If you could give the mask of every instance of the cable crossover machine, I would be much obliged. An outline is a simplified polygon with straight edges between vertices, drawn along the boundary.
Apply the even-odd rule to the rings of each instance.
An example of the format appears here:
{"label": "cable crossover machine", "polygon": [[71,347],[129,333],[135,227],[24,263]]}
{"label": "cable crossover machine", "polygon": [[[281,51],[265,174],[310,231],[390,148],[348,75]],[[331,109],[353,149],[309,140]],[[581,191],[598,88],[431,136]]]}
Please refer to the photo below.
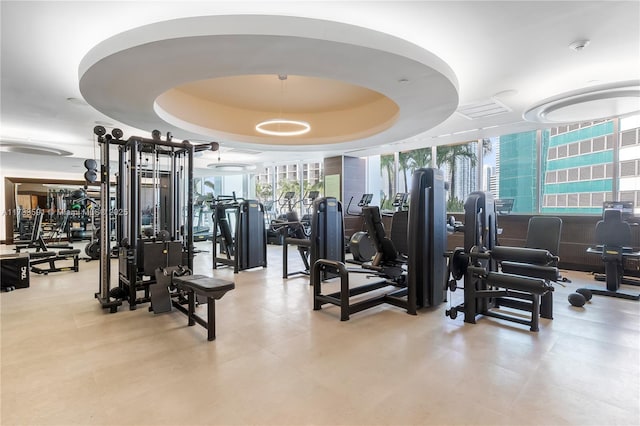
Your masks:
{"label": "cable crossover machine", "polygon": [[[188,141],[174,142],[170,133],[162,141],[160,131],[152,131],[152,139],[134,136],[124,140],[121,129],[115,129],[108,135],[103,126],[95,126],[94,131],[100,146],[100,170],[85,173],[86,180],[96,182],[99,173],[102,213],[100,217],[100,263],[99,292],[95,294],[102,307],[116,313],[123,301],[127,301],[131,310],[135,310],[138,304],[151,302],[149,286],[156,282],[156,270],[181,266],[193,271],[193,195],[194,153],[204,151],[216,151],[219,147],[217,142],[195,145]],[[118,246],[118,287],[111,288],[110,231],[115,220]],[[109,196],[111,189],[110,152],[112,147],[118,150],[118,168],[116,176],[116,209],[110,208]]]}

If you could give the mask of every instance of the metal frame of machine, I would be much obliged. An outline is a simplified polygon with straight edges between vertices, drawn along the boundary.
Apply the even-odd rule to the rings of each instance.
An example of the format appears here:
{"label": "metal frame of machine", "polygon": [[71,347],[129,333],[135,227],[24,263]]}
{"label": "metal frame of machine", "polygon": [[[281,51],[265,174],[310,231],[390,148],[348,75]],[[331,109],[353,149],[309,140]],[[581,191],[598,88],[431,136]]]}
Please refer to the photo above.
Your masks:
{"label": "metal frame of machine", "polygon": [[[100,265],[99,292],[94,295],[103,307],[115,313],[123,300],[127,300],[132,311],[141,303],[150,302],[149,285],[155,281],[152,271],[157,268],[171,266],[176,262],[192,269],[194,252],[193,241],[193,161],[195,152],[218,150],[218,143],[214,142],[197,145],[192,144],[188,141],[173,142],[170,132],[163,141],[160,132],[154,129],[151,139],[135,136],[122,140],[123,132],[119,129],[113,129],[109,135],[102,126],[96,126],[94,130],[100,149],[99,175],[102,212],[100,216]],[[140,190],[143,179],[150,182],[153,190],[151,226],[148,239],[143,239],[140,204]],[[119,279],[117,288],[111,288],[111,264],[110,260],[111,244],[109,232],[114,219],[116,223],[117,240],[119,247]],[[117,147],[118,157],[116,211],[109,209],[109,197],[111,186],[110,147]],[[160,175],[168,177],[166,192],[163,196],[161,210]],[[143,166],[142,158],[143,154],[152,158],[150,167]],[[158,225],[161,215],[165,220],[161,230]],[[84,178],[91,178],[91,171],[87,171]],[[140,290],[145,291],[142,298],[137,295]],[[161,165],[161,159],[166,159],[166,165]],[[149,252],[149,256],[144,255],[145,250]]]}

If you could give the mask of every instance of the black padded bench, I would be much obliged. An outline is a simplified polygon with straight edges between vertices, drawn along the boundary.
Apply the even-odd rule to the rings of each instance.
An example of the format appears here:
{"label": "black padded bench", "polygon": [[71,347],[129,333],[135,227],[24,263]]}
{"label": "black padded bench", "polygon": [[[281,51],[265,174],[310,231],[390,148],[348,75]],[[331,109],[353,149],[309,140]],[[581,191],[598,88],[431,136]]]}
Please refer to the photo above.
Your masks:
{"label": "black padded bench", "polygon": [[[188,309],[186,309],[177,301],[173,301],[173,306],[188,316],[188,325],[193,326],[196,322],[207,329],[209,341],[215,340],[215,301],[221,298],[229,291],[235,288],[234,282],[224,280],[201,275],[186,275],[184,276],[174,276],[172,282],[179,290],[183,290],[187,293]],[[195,305],[197,295],[206,298],[207,308],[207,320],[203,319],[195,314]]]}
{"label": "black padded bench", "polygon": [[[49,251],[33,252],[29,252],[31,271],[38,274],[44,274],[46,275],[51,272],[71,271],[78,272],[79,270],[79,257],[80,249],[73,249],[69,250]],[[63,260],[73,260],[73,266],[56,267],[55,262]],[[49,263],[49,269],[44,269],[34,265],[46,264]]]}

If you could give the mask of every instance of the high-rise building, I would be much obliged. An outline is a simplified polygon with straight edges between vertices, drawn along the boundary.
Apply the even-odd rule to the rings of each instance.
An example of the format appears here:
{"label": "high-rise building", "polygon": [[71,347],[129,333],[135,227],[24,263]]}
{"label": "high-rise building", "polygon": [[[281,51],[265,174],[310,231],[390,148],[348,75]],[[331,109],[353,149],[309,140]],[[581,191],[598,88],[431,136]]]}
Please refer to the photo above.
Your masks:
{"label": "high-rise building", "polygon": [[542,180],[543,184],[542,197],[543,201],[541,212],[566,214],[571,213],[599,214],[602,210],[603,202],[613,200],[613,175],[615,138],[613,121],[600,121],[577,124],[550,129],[548,143],[544,144],[542,153],[543,167]]}

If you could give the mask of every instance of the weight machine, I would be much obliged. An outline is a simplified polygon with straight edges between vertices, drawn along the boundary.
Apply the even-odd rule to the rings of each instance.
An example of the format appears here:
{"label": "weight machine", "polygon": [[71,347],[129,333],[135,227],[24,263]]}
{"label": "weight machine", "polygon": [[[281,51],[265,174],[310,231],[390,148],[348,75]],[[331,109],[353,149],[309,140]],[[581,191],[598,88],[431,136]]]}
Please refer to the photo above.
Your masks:
{"label": "weight machine", "polygon": [[[376,252],[374,245],[369,236],[368,232],[364,231],[357,231],[350,237],[348,247],[353,259],[348,261],[350,263],[360,264],[371,261]],[[364,193],[356,205],[361,209],[359,213],[352,212],[350,208],[354,197],[351,197],[347,206],[346,214],[350,216],[362,216],[362,209],[369,206],[373,198],[373,194]]]}
{"label": "weight machine", "polygon": [[[189,141],[173,142],[170,132],[163,141],[159,131],[153,130],[151,139],[135,136],[122,140],[123,132],[119,129],[113,129],[109,135],[102,126],[96,126],[94,130],[100,149],[100,164],[86,164],[85,180],[95,182],[99,176],[102,213],[100,217],[100,263],[99,292],[94,295],[103,307],[115,313],[123,300],[127,301],[131,310],[135,310],[138,304],[150,302],[149,286],[155,282],[155,269],[181,265],[192,269],[194,249],[193,242],[193,159],[196,152],[217,150],[219,145],[215,142],[193,146]],[[119,245],[118,287],[111,288],[110,233],[112,220],[116,222],[116,232]],[[115,211],[109,208],[111,183],[110,151],[113,146],[118,150],[117,191]],[[147,211],[145,222],[150,222],[143,231],[142,206]],[[151,188],[145,195],[152,199],[143,201],[143,184]],[[140,291],[145,295],[138,297]]]}
{"label": "weight machine", "polygon": [[[37,250],[29,253],[29,263],[31,272],[47,275],[54,272],[70,271],[79,272],[79,249],[74,249],[73,246],[65,244],[55,244],[47,245],[42,235],[42,224],[44,213],[41,209],[37,209],[34,215],[34,221],[31,241],[26,242],[17,242],[15,249],[16,253],[20,253],[22,250],[34,248]],[[59,261],[72,261],[72,266],[60,266],[55,264]],[[36,265],[48,264],[48,269]],[[52,248],[58,249],[57,251],[49,250]]]}
{"label": "weight machine", "polygon": [[[266,245],[267,237],[264,218],[265,217],[264,206],[256,200],[250,200],[236,199],[235,194],[231,197],[219,196],[214,207],[214,233],[220,236],[213,239],[213,270],[220,265],[233,266],[235,274],[240,271],[257,267],[267,267]],[[218,254],[225,254],[224,258]]]}
{"label": "weight machine", "polygon": [[300,221],[304,229],[304,234],[308,237],[310,234],[310,232],[312,217],[310,210],[313,204],[314,200],[318,198],[320,193],[316,190],[312,190],[307,192],[306,196],[301,200],[301,206],[303,210],[303,214]]}
{"label": "weight machine", "polygon": [[[436,169],[417,169],[413,176],[408,228],[408,235],[412,236],[408,251],[408,259],[405,272],[403,262],[393,244],[386,236],[382,225],[380,212],[377,207],[367,207],[363,210],[369,234],[374,241],[377,253],[371,265],[365,264],[359,269],[347,269],[343,260],[332,260],[328,258],[313,256],[314,250],[322,252],[323,245],[332,243],[333,251],[341,250],[344,260],[343,227],[340,233],[328,231],[330,223],[342,223],[342,211],[336,208],[326,220],[326,224],[320,223],[316,230],[313,226],[311,231],[329,237],[331,241],[320,238],[312,238],[312,259],[318,259],[313,263],[311,281],[314,288],[314,310],[320,310],[324,304],[332,304],[340,307],[340,319],[346,322],[351,314],[382,304],[389,304],[406,309],[407,313],[415,315],[419,307],[437,306],[445,300],[446,276],[446,260],[443,255],[446,242],[446,229],[445,225],[446,211],[444,181],[442,173]],[[328,294],[322,293],[323,274],[334,274],[340,277],[340,291]],[[363,273],[378,279],[371,282],[350,288],[349,273]],[[376,293],[368,298],[363,296],[357,301],[352,301],[351,297],[363,295],[371,292]]]}
{"label": "weight machine", "polygon": [[[282,276],[285,280],[291,276],[300,274],[309,275],[313,263],[319,259],[330,259],[344,262],[344,247],[341,254],[331,243],[327,244],[326,242],[335,240],[340,235],[344,235],[344,224],[331,217],[342,212],[342,204],[332,197],[318,198],[316,195],[313,199],[309,215],[309,226],[310,230],[308,236],[303,221],[281,222],[273,221],[271,228],[283,233]],[[288,253],[289,245],[295,245],[304,264],[304,270],[293,272],[288,272]],[[323,279],[328,278],[326,273]],[[316,241],[314,246],[311,241]]]}
{"label": "weight machine", "polygon": [[[446,315],[452,319],[456,318],[458,313],[463,313],[465,322],[475,324],[477,315],[482,315],[528,325],[531,331],[539,331],[539,317],[552,319],[552,293],[554,289],[550,282],[557,280],[559,276],[557,267],[558,257],[551,254],[548,250],[501,246],[497,245],[496,213],[493,197],[490,193],[472,192],[464,203],[465,215],[464,226],[456,228],[464,231],[464,248],[455,248],[450,258],[449,267],[452,278],[448,286],[451,291],[457,290],[457,280],[464,278],[464,303],[446,310]],[[530,320],[500,309],[502,307],[531,312]],[[500,272],[499,267],[503,261],[511,264],[512,269],[517,270],[519,274]]]}

